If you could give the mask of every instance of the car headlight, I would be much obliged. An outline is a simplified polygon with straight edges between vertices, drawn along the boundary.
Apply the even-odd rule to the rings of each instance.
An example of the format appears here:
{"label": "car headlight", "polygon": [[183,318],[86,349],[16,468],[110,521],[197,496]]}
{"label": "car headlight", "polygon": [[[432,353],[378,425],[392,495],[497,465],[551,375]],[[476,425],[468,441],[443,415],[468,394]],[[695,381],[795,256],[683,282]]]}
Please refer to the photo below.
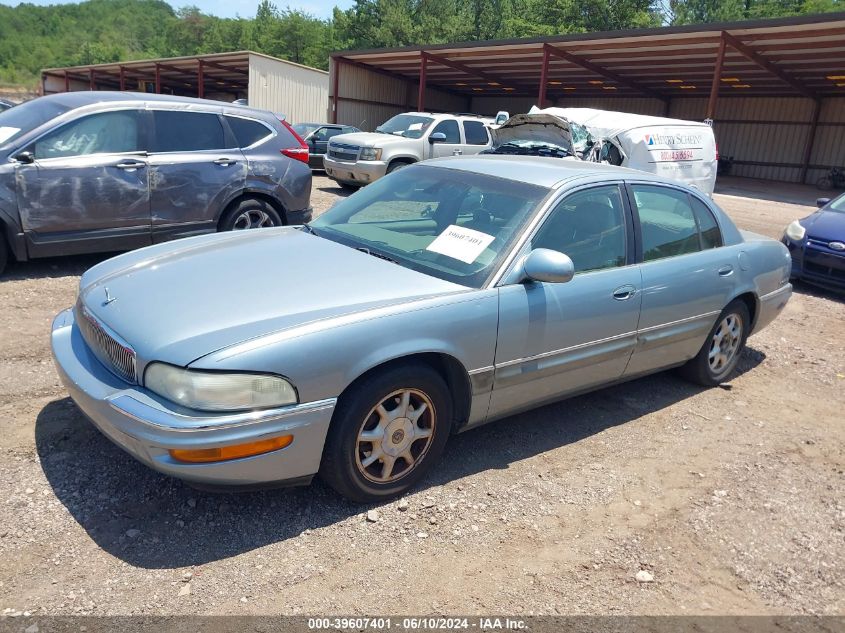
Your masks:
{"label": "car headlight", "polygon": [[790,239],[794,241],[802,241],[806,233],[806,229],[802,226],[798,220],[795,220],[786,227],[785,231],[785,235]]}
{"label": "car headlight", "polygon": [[376,161],[381,159],[382,152],[382,148],[362,148],[360,155],[360,160],[371,161]]}
{"label": "car headlight", "polygon": [[294,404],[298,401],[295,389],[288,381],[275,375],[261,374],[212,372],[186,369],[163,363],[156,362],[149,365],[144,373],[144,385],[151,391],[170,401],[188,408],[207,411],[236,411],[276,407]]}

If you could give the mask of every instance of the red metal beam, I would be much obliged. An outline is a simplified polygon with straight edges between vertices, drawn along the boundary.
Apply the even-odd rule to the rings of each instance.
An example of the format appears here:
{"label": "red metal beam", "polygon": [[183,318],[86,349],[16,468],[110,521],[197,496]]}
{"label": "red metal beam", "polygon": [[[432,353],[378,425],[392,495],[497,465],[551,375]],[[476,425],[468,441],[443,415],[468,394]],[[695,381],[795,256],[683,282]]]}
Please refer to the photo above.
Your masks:
{"label": "red metal beam", "polygon": [[800,182],[804,184],[806,179],[814,146],[817,129],[822,105],[821,99],[815,99],[814,108],[809,131],[803,159],[803,164],[801,172]]}
{"label": "red metal beam", "polygon": [[423,51],[420,56],[420,61],[419,63],[420,73],[418,94],[417,109],[418,112],[425,112],[425,103],[426,81],[426,76],[428,59],[428,55]]}
{"label": "red metal beam", "polygon": [[155,93],[160,95],[161,89],[160,64],[156,62],[155,67]]}
{"label": "red metal beam", "polygon": [[550,54],[565,60],[575,65],[590,71],[598,75],[630,88],[644,95],[663,101],[667,100],[666,96],[654,91],[591,62],[579,56],[574,55],[568,52],[546,44],[544,48],[546,47]]}
{"label": "red metal beam", "polygon": [[95,73],[94,68],[89,68],[89,90],[93,91],[96,90],[95,77]]}
{"label": "red metal beam", "polygon": [[204,60],[200,59],[198,60],[197,79],[198,77],[197,93],[199,98],[204,98]]}
{"label": "red metal beam", "polygon": [[543,56],[541,70],[538,100],[538,107],[545,108],[547,92],[548,70],[550,55],[550,51],[545,45],[543,48]]}
{"label": "red metal beam", "polygon": [[126,79],[125,68],[121,65],[119,68],[119,72],[120,90],[122,91],[126,90]]}
{"label": "red metal beam", "polygon": [[247,75],[249,74],[249,71],[241,68],[235,68],[223,65],[213,61],[203,60],[204,64],[207,66],[230,72]]}
{"label": "red metal beam", "polygon": [[727,32],[723,32],[722,35],[728,45],[751,61],[757,64],[782,80],[804,96],[813,99],[817,99],[817,95],[798,80],[793,77],[779,68],[750,48],[734,36]]}
{"label": "red metal beam", "polygon": [[716,109],[719,90],[721,82],[722,71],[726,48],[726,41],[724,37],[723,32],[719,44],[716,61],[711,83],[711,88],[705,118],[713,120],[715,116]]}
{"label": "red metal beam", "polygon": [[65,70],[64,73],[64,91],[66,92],[70,92],[69,74],[67,70]]}
{"label": "red metal beam", "polygon": [[430,61],[465,73],[471,76],[479,77],[485,80],[489,83],[499,85],[504,85],[504,80],[479,69],[471,67],[459,62],[455,62],[440,56],[429,53],[424,53]]}

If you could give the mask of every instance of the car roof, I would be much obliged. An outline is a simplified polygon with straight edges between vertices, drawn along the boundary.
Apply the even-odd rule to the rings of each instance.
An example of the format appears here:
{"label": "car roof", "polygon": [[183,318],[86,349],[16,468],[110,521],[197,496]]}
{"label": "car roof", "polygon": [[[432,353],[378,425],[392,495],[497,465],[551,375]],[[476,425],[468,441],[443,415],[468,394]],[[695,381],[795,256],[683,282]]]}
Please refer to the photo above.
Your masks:
{"label": "car roof", "polygon": [[75,109],[99,103],[118,102],[131,102],[135,101],[149,103],[191,104],[225,108],[230,112],[247,112],[268,114],[264,111],[221,101],[161,94],[125,91],[74,91],[52,94],[38,98],[43,103],[49,101],[69,110]]}
{"label": "car roof", "polygon": [[609,179],[637,179],[648,180],[660,183],[680,184],[675,181],[638,170],[591,162],[548,157],[500,155],[474,155],[466,156],[447,157],[426,161],[425,164],[442,168],[455,169],[519,181],[549,188],[554,188],[569,180],[597,176]]}

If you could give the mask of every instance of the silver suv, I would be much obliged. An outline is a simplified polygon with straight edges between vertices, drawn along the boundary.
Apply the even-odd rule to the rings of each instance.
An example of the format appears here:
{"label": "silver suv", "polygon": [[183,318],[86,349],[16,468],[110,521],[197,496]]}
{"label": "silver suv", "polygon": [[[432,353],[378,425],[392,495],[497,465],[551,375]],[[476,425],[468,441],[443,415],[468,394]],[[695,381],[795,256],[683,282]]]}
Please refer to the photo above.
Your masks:
{"label": "silver suv", "polygon": [[323,162],[328,177],[345,186],[358,187],[372,182],[385,175],[410,164],[430,158],[447,156],[476,154],[491,147],[490,133],[487,127],[494,120],[473,115],[463,115],[412,112],[396,115],[371,133],[364,132],[338,135],[331,139]]}

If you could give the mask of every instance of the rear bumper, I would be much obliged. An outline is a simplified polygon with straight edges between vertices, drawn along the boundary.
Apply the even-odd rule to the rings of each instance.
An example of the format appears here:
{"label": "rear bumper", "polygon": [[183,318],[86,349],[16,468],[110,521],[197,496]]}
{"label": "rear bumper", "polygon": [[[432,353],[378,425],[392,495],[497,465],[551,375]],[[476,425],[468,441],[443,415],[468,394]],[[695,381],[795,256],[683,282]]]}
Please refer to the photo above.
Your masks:
{"label": "rear bumper", "polygon": [[753,331],[752,333],[757,333],[771,323],[781,312],[788,302],[792,295],[792,285],[788,283],[780,288],[759,298],[759,309]]}
{"label": "rear bumper", "polygon": [[[65,310],[53,322],[51,344],[55,363],[62,381],[77,406],[106,437],[139,461],[162,473],[209,486],[254,486],[306,479],[318,471],[324,442],[336,401],[332,399],[269,410],[229,414],[193,412],[172,408],[145,389],[122,381],[106,369],[88,348],[75,324],[72,310]],[[212,463],[190,464],[177,461],[170,456],[168,449],[204,449],[244,443],[283,435],[294,435],[293,443],[286,448],[257,456]]]}
{"label": "rear bumper", "polygon": [[346,161],[340,161],[333,159],[326,155],[324,158],[324,168],[328,177],[339,182],[355,185],[365,185],[378,179],[386,174],[387,168],[387,163],[380,161],[358,161],[354,162]]}

